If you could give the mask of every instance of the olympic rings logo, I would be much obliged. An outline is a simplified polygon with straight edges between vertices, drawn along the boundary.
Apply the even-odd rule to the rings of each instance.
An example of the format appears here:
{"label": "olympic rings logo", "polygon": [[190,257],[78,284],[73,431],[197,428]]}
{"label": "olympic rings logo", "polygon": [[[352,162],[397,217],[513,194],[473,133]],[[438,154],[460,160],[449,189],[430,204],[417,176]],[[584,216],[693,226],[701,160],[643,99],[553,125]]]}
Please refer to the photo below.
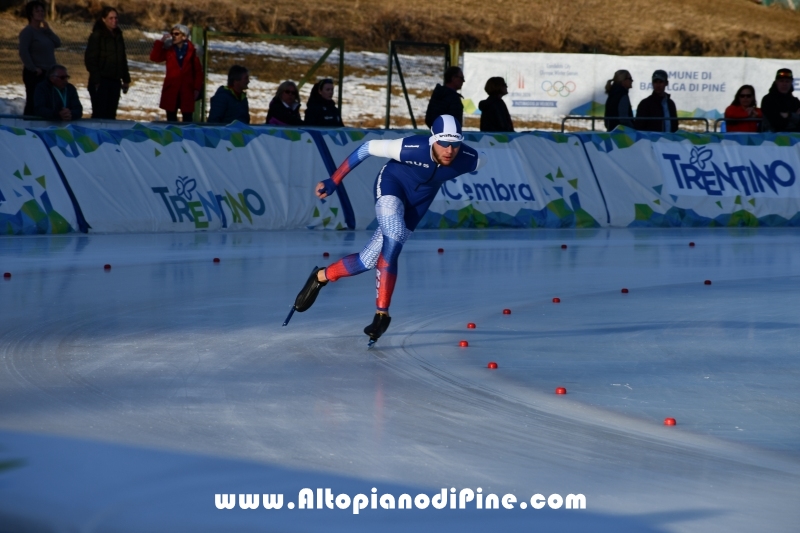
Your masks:
{"label": "olympic rings logo", "polygon": [[560,81],[552,82],[548,81],[544,81],[541,85],[542,90],[546,92],[549,96],[553,97],[557,96],[566,97],[576,90],[576,85],[572,80],[565,83]]}

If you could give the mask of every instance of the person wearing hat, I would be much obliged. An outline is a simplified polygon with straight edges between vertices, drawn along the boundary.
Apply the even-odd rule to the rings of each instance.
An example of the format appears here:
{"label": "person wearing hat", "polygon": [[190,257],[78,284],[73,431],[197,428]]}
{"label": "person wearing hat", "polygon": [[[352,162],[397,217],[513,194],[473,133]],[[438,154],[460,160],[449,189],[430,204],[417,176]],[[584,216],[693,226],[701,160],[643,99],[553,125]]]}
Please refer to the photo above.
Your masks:
{"label": "person wearing hat", "polygon": [[638,104],[635,124],[636,130],[658,132],[675,132],[678,128],[678,121],[673,119],[677,119],[677,112],[676,107],[669,94],[665,92],[668,82],[668,77],[666,71],[658,69],[652,74],[653,93]]}
{"label": "person wearing hat", "polygon": [[378,226],[371,239],[360,253],[348,255],[324,268],[315,268],[297,297],[293,310],[304,312],[313,304],[320,289],[330,281],[363,273],[377,267],[377,309],[372,323],[363,330],[373,343],[387,330],[391,319],[388,313],[398,271],[398,258],[404,244],[428,210],[443,183],[479,169],[485,161],[485,154],[463,143],[461,125],[452,115],[441,115],[433,122],[430,136],[417,135],[391,140],[372,140],[363,144],[344,161],[331,177],[317,184],[315,191],[320,200],[330,196],[348,173],[370,155],[391,159],[379,172],[374,185],[375,209]]}
{"label": "person wearing hat", "polygon": [[178,122],[177,112],[181,111],[183,118],[183,122],[191,122],[196,100],[199,99],[203,85],[203,71],[194,45],[188,40],[189,32],[188,27],[182,24],[174,24],[169,33],[164,34],[162,39],[155,41],[150,54],[151,62],[166,62],[166,73],[159,107],[166,111],[167,121]]}
{"label": "person wearing hat", "polygon": [[768,93],[762,100],[761,108],[764,119],[762,130],[776,132],[793,132],[800,131],[800,100],[793,95],[793,74],[791,70],[783,68],[777,71],[775,80]]}

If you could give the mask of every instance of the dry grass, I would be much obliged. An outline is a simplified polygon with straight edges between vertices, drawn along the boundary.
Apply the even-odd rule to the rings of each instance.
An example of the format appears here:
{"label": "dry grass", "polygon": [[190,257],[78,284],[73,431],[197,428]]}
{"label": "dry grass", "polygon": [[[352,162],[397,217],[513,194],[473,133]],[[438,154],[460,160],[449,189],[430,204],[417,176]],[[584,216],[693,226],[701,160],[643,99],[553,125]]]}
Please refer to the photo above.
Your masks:
{"label": "dry grass", "polygon": [[[750,56],[788,58],[797,57],[800,46],[800,13],[774,7],[766,8],[748,0],[631,0],[624,2],[605,0],[492,0],[462,0],[458,3],[408,0],[402,3],[353,0],[271,0],[130,0],[120,7],[122,22],[157,28],[176,21],[212,26],[217,30],[339,37],[346,38],[348,49],[385,50],[388,40],[396,39],[442,42],[458,37],[465,51],[513,51],[592,52],[628,55],[675,55]],[[101,6],[100,0],[58,0],[59,12],[63,19],[88,20]]]}

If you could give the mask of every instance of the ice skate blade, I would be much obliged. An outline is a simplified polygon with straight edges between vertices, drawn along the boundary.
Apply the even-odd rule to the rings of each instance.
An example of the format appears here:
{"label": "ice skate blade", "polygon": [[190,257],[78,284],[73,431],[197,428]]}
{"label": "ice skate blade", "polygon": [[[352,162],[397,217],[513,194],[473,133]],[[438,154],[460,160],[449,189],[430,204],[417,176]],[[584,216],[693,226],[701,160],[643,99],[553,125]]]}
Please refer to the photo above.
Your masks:
{"label": "ice skate blade", "polygon": [[375,344],[377,341],[377,339],[370,339],[367,346],[368,350],[372,348]]}
{"label": "ice skate blade", "polygon": [[293,304],[288,315],[282,325],[283,327],[287,326],[293,315],[296,309]]}

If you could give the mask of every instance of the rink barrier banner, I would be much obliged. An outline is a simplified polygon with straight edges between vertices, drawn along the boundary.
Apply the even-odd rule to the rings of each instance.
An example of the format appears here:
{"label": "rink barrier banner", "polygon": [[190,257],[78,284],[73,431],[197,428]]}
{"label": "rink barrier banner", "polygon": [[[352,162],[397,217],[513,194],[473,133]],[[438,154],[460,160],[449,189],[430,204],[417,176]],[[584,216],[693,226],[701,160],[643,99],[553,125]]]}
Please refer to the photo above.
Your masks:
{"label": "rink barrier banner", "polygon": [[[388,160],[371,156],[346,177],[347,196],[336,194],[323,200],[316,199],[313,188],[331,174],[333,168],[367,140],[400,138],[411,131],[296,129],[235,124],[225,127],[135,125],[127,129],[100,129],[71,125],[67,127],[24,130],[0,129],[0,148],[6,152],[0,184],[0,216],[4,217],[3,232],[16,234],[86,230],[103,233],[283,229],[374,229],[374,179]],[[611,133],[566,134],[542,132],[499,134],[465,132],[465,141],[485,155],[487,164],[476,172],[460,176],[442,186],[418,228],[550,228],[798,225],[800,221],[800,174],[799,135],[695,134],[691,133],[655,134],[620,128]]]}
{"label": "rink barrier banner", "polygon": [[[474,173],[463,175],[441,187],[428,212],[419,224],[420,229],[508,227],[513,228],[597,227],[607,224],[608,214],[601,192],[579,139],[558,133],[534,132],[519,134],[491,134],[464,132],[465,142],[486,155],[486,165]],[[366,217],[368,230],[376,227],[373,192],[375,179],[386,159],[368,158],[345,178],[360,228]],[[413,132],[371,130],[367,132],[349,132],[330,130],[326,135],[326,141],[335,160],[341,161],[367,140],[398,138]]]}
{"label": "rink barrier banner", "polygon": [[70,184],[89,226],[96,232],[139,232],[286,229],[302,227],[307,223],[315,202],[313,186],[326,171],[317,149],[309,134],[300,130],[266,127],[254,128],[237,123],[225,128],[158,126],[137,125],[130,129],[114,130],[90,129],[76,125],[39,131]]}
{"label": "rink barrier banner", "polygon": [[46,148],[37,134],[23,129],[0,126],[0,235],[58,234],[77,231],[79,227],[73,204],[58,172]]}
{"label": "rink barrier banner", "polygon": [[670,134],[645,133],[621,127],[610,133],[585,133],[577,135],[583,142],[608,201],[612,227],[796,226],[800,224],[800,184],[796,183],[800,175],[800,134],[696,134],[681,132]]}
{"label": "rink barrier banner", "polygon": [[[461,92],[465,98],[464,103],[466,115],[480,116],[478,103],[488,97],[483,88],[488,78],[499,76],[507,80],[508,94],[503,98],[512,116],[558,122],[566,115],[588,115],[603,116],[607,97],[604,90],[607,81],[620,69],[628,70],[634,80],[629,95],[634,111],[640,101],[652,93],[651,75],[656,69],[667,71],[669,82],[667,89],[676,105],[680,117],[700,117],[713,120],[723,117],[725,109],[733,101],[738,88],[745,84],[754,85],[758,102],[767,94],[778,69],[787,68],[800,72],[800,60],[723,57],[642,56],[617,56],[600,54],[522,53],[464,53],[464,70],[468,75]],[[800,79],[795,79],[795,90],[800,89]]]}

